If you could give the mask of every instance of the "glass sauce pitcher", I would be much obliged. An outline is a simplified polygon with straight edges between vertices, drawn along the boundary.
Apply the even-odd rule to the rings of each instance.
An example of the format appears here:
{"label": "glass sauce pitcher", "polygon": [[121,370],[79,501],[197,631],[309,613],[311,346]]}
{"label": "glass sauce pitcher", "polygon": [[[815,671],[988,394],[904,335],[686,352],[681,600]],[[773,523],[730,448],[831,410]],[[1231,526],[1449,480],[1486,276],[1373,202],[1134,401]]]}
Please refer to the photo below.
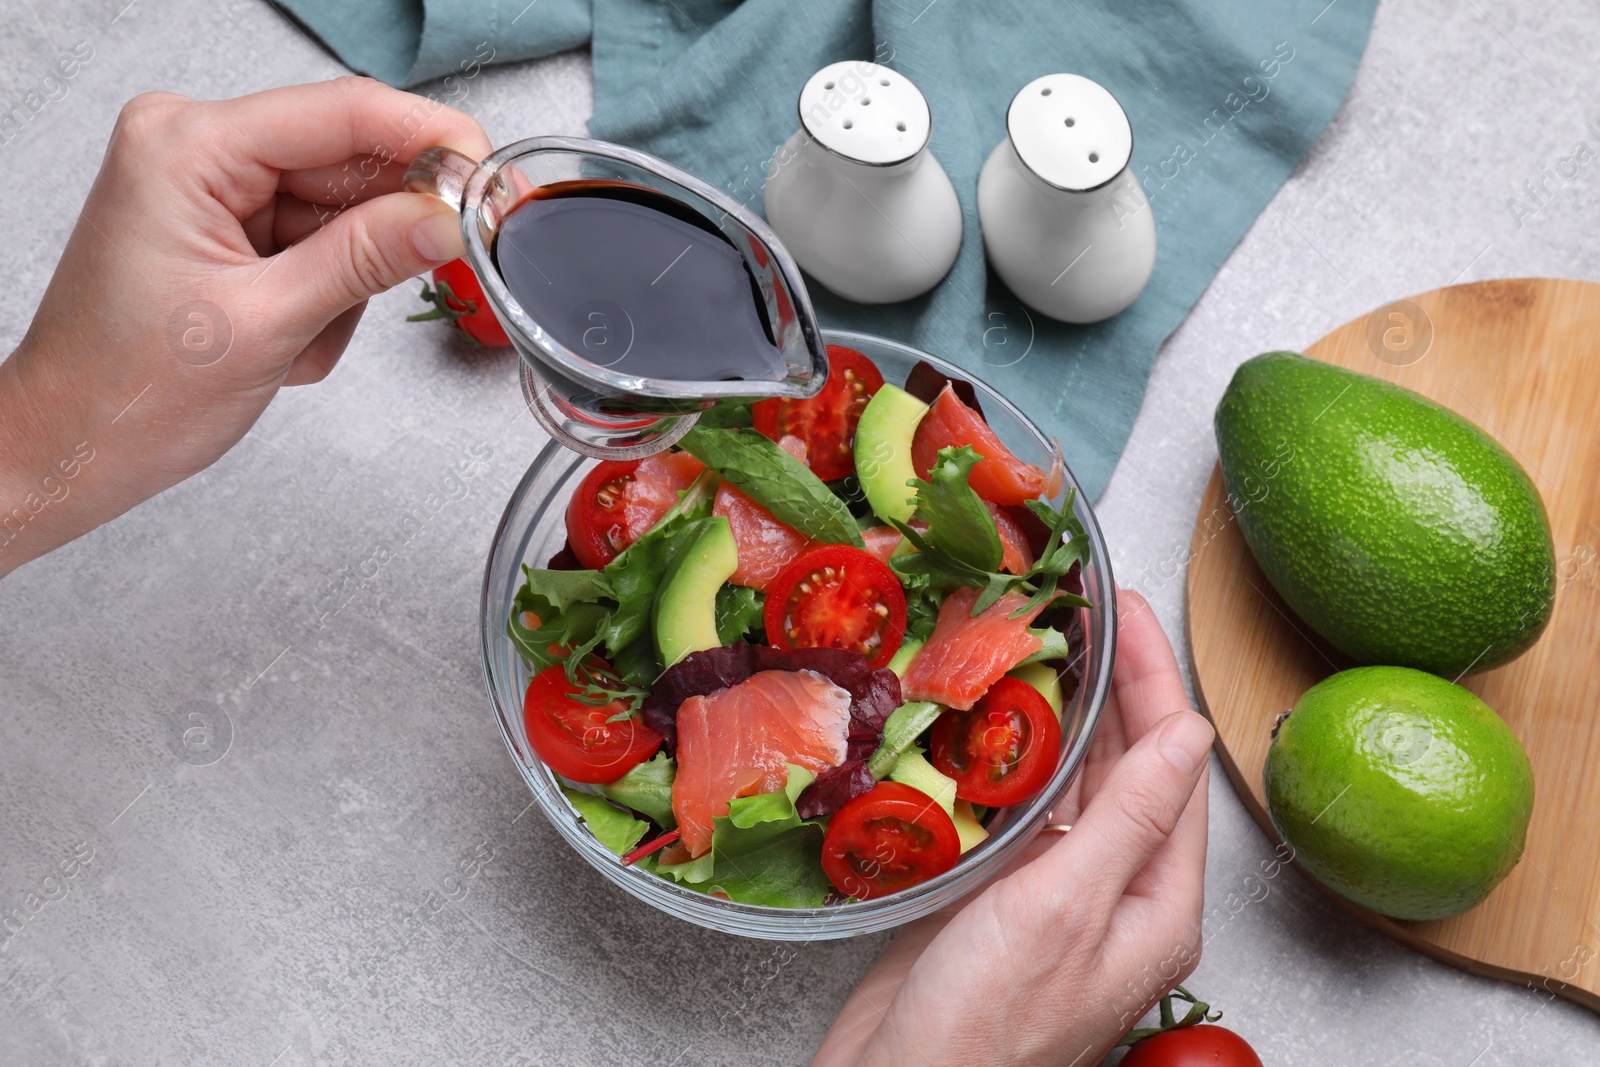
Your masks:
{"label": "glass sauce pitcher", "polygon": [[[807,398],[819,392],[828,376],[825,344],[796,264],[766,224],[732,197],[690,174],[655,157],[625,147],[586,138],[547,136],[517,141],[479,162],[445,147],[431,147],[417,156],[405,175],[405,189],[436,195],[460,211],[465,257],[520,356],[524,397],[539,423],[558,443],[600,459],[634,459],[665,450],[686,433],[704,410],[721,403],[774,397]],[[781,378],[704,381],[642,377],[618,372],[570,347],[527,313],[510,292],[493,258],[494,241],[504,219],[536,190],[568,182],[617,182],[665,195],[698,214],[742,256],[785,371]]]}

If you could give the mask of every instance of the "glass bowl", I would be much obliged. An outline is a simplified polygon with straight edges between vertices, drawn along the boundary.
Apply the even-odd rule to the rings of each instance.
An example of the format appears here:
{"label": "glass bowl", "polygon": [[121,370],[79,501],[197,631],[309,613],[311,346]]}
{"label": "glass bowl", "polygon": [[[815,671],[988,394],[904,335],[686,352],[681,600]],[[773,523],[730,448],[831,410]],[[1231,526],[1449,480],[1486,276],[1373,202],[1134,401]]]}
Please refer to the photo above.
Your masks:
{"label": "glass bowl", "polygon": [[[1064,796],[1085,759],[1109,688],[1116,630],[1115,588],[1105,545],[1090,503],[1078,492],[1073,509],[1090,537],[1090,558],[1083,572],[1084,595],[1096,606],[1080,610],[1085,649],[1078,665],[1081,682],[1062,714],[1063,744],[1059,767],[1044,789],[1029,803],[997,811],[988,822],[989,837],[965,855],[955,869],[908,890],[882,898],[807,909],[753,905],[714,898],[647,871],[628,866],[595,839],[561,791],[557,777],[532,753],[525,732],[522,706],[530,674],[505,630],[515,595],[522,582],[521,564],[540,568],[562,547],[565,537],[564,513],[569,497],[594,461],[552,443],[539,454],[513,493],[493,538],[482,595],[482,646],[487,685],[505,742],[539,809],[571,847],[614,884],[664,912],[716,931],[759,938],[802,941],[848,937],[891,929],[944,908],[982,886],[1029,842]],[[825,342],[853,347],[875,361],[889,383],[902,383],[919,359],[973,384],[989,426],[1017,456],[1048,470],[1054,457],[1054,445],[1021,411],[965,370],[903,344],[865,334],[825,330]],[[1064,484],[1078,488],[1069,468]]]}

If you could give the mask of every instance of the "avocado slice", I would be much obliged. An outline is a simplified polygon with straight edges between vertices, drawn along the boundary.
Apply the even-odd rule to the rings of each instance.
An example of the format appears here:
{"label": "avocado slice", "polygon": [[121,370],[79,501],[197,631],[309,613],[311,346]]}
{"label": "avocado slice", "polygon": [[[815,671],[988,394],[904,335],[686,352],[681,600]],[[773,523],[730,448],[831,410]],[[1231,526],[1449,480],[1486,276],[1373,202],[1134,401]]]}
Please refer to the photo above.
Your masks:
{"label": "avocado slice", "polygon": [[924,645],[925,641],[915,638],[906,637],[900,647],[888,663],[886,667],[898,676],[903,676],[911,661]]}
{"label": "avocado slice", "polygon": [[964,854],[987,838],[989,833],[978,820],[970,802],[965,800],[957,800],[954,806],[953,819],[960,841],[960,853]]}
{"label": "avocado slice", "polygon": [[657,648],[664,666],[670,666],[692,652],[721,646],[716,625],[716,604],[718,591],[737,568],[738,553],[728,520],[720,515],[703,520],[703,529],[695,541],[681,552],[668,569],[654,603],[653,628]]}
{"label": "avocado slice", "polygon": [[918,476],[912,461],[911,443],[918,424],[929,406],[896,386],[884,384],[873,396],[863,411],[856,429],[854,448],[857,476],[873,512],[886,521],[909,522],[915,510],[914,493],[905,483]]}
{"label": "avocado slice", "polygon": [[1407,666],[1450,677],[1503,664],[1536,642],[1550,617],[1557,580],[1550,524],[1537,489],[1522,468],[1493,438],[1454,412],[1404,387],[1290,352],[1270,352],[1241,364],[1216,409],[1214,424],[1229,507],[1260,567],[1288,606],[1357,663]]}
{"label": "avocado slice", "polygon": [[909,786],[929,796],[953,817],[956,803],[956,783],[936,769],[926,758],[921,750],[913,747],[900,754],[889,774],[889,779]]}
{"label": "avocado slice", "polygon": [[1009,675],[1025,682],[1041,694],[1059,719],[1063,708],[1063,690],[1057,670],[1043,662],[1024,663],[1010,671]]}

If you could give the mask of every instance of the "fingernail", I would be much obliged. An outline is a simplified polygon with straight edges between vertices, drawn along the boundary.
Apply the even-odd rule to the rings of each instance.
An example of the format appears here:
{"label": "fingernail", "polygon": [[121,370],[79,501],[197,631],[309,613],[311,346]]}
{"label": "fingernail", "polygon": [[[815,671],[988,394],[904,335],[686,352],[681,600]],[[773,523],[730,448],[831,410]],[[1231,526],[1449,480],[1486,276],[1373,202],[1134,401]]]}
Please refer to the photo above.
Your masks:
{"label": "fingernail", "polygon": [[432,261],[447,261],[458,257],[464,252],[460,234],[460,215],[453,211],[443,209],[433,211],[415,224],[411,232],[412,246],[420,258]]}
{"label": "fingernail", "polygon": [[1195,775],[1211,748],[1215,732],[1209,722],[1199,715],[1191,712],[1184,712],[1172,716],[1159,735],[1157,743],[1162,754],[1174,767],[1187,775]]}

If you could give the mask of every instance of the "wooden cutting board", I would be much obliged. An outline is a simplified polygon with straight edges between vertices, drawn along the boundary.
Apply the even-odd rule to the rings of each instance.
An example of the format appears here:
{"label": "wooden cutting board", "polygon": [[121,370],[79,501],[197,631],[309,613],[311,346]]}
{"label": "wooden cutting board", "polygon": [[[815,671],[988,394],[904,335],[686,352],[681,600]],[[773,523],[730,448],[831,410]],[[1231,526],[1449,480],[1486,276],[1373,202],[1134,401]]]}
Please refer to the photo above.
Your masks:
{"label": "wooden cutting board", "polygon": [[[1471,972],[1549,990],[1600,1012],[1600,285],[1569,280],[1517,279],[1453,286],[1390,304],[1343,326],[1305,350],[1311,356],[1406,386],[1450,407],[1489,433],[1520,461],[1541,492],[1553,525],[1559,584],[1552,621],[1537,646],[1512,663],[1462,681],[1507,721],[1529,751],[1536,778],[1536,800],[1525,854],[1512,872],[1481,906],[1451,920],[1397,922],[1339,902],[1370,924],[1407,946]],[[1187,588],[1188,639],[1198,697],[1217,729],[1220,757],[1242,800],[1271,839],[1278,840],[1265,810],[1262,771],[1274,721],[1312,684],[1349,664],[1289,610],[1258,568],[1232,518],[1218,469],[1212,472],[1192,539]]]}

